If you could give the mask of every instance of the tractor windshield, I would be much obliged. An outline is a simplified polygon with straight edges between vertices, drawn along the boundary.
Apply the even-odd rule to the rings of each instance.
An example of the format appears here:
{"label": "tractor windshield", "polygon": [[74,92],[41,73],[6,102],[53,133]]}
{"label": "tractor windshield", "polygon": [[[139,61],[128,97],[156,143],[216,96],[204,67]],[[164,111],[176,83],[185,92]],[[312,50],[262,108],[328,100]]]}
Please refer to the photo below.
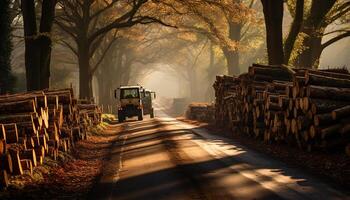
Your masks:
{"label": "tractor windshield", "polygon": [[130,88],[126,89],[121,89],[121,93],[120,98],[123,99],[135,98],[139,98],[140,97],[139,90],[138,88]]}

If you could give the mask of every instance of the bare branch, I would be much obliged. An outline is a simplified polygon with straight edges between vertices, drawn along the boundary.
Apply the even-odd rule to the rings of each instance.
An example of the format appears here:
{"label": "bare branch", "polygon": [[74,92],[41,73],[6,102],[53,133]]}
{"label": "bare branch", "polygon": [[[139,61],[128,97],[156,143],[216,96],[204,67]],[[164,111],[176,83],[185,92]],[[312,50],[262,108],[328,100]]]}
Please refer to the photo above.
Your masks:
{"label": "bare branch", "polygon": [[344,33],[336,36],[333,38],[322,44],[321,49],[322,47],[322,50],[329,46],[330,45],[346,37],[349,37],[350,35],[350,31],[348,31]]}

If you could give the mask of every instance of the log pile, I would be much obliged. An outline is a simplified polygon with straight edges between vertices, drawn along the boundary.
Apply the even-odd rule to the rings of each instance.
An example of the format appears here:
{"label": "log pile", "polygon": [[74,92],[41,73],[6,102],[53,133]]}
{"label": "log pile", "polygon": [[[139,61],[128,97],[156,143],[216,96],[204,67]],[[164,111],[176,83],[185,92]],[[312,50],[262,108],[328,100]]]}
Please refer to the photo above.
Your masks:
{"label": "log pile", "polygon": [[72,89],[61,89],[59,90],[49,90],[37,91],[0,96],[0,187],[6,187],[8,184],[8,177],[11,175],[23,175],[26,171],[31,174],[35,166],[43,164],[45,156],[49,156],[56,161],[59,151],[69,152],[74,147],[74,143],[82,139],[86,138],[86,131],[89,126],[98,124],[101,120],[101,113],[99,108],[95,105],[88,104],[80,105],[74,97]]}
{"label": "log pile", "polygon": [[313,149],[331,150],[339,148],[346,148],[349,152],[350,136],[350,74],[333,70],[291,69],[285,66],[268,66],[253,64],[249,69],[248,73],[243,74],[237,77],[223,76],[217,76],[214,86],[216,99],[215,108],[215,119],[217,124],[247,135],[269,142],[281,142],[298,146],[309,151]]}
{"label": "log pile", "polygon": [[210,103],[202,103],[198,102],[196,103],[190,103],[188,107],[185,114],[187,119],[195,120],[205,122],[212,122],[214,119],[214,113],[215,113],[214,109],[214,105]]}

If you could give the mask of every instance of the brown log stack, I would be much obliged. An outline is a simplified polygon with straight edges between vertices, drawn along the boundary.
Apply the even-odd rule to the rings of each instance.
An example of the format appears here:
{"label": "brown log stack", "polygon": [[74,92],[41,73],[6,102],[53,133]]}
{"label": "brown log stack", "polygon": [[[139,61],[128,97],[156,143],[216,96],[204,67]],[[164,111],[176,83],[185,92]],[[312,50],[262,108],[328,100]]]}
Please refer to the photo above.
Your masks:
{"label": "brown log stack", "polygon": [[228,127],[236,132],[262,139],[267,142],[280,142],[294,144],[306,150],[319,149],[326,150],[336,147],[343,150],[350,142],[349,132],[350,133],[349,119],[350,117],[350,74],[343,71],[338,73],[337,70],[323,70],[295,69],[284,66],[267,66],[255,64],[249,68],[248,72],[237,77],[223,76],[217,76],[214,86],[216,99],[215,106],[215,120],[217,125]]}
{"label": "brown log stack", "polygon": [[59,151],[70,152],[73,147],[75,142],[86,138],[86,131],[90,126],[99,124],[101,121],[101,109],[96,105],[91,102],[83,104],[77,104],[78,100],[74,99],[73,90],[69,88],[63,89],[37,91],[0,96],[0,187],[6,187],[9,182],[8,180],[11,175],[21,175],[26,171],[32,173],[34,168],[39,165],[43,164],[44,158],[49,155],[52,159],[57,159]]}

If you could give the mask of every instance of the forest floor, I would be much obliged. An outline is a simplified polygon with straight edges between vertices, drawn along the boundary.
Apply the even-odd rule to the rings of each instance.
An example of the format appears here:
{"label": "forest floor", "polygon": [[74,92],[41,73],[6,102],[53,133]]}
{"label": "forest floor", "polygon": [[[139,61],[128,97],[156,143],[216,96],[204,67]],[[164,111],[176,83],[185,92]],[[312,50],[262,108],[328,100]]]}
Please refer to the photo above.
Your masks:
{"label": "forest floor", "polygon": [[308,152],[304,151],[295,147],[289,146],[285,144],[267,144],[262,141],[252,139],[252,138],[244,136],[240,134],[233,134],[232,131],[220,128],[213,124],[200,122],[186,119],[182,117],[176,118],[181,121],[199,126],[199,127],[207,129],[209,133],[219,135],[234,140],[247,147],[256,151],[275,158],[291,166],[294,166],[303,170],[313,175],[317,176],[334,185],[344,187],[344,189],[350,189],[350,157],[343,152],[316,152],[318,151]]}
{"label": "forest floor", "polygon": [[32,175],[27,174],[23,176],[13,177],[10,180],[10,186],[4,190],[0,192],[0,199],[86,199],[89,192],[100,176],[102,169],[103,162],[108,156],[112,144],[116,137],[115,132],[109,132],[104,124],[102,124],[97,127],[90,130],[87,140],[79,141],[76,145],[73,151],[69,155],[62,152],[56,162],[48,157],[45,158],[44,164],[35,168]]}

